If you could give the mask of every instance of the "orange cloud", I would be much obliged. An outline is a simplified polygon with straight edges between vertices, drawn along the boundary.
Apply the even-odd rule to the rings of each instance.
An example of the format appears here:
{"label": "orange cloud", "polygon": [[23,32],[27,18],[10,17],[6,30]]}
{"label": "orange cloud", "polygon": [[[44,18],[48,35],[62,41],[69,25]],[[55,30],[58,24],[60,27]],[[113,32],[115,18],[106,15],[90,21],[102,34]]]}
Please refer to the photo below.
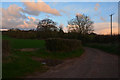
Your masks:
{"label": "orange cloud", "polygon": [[30,20],[35,21],[37,20],[33,17],[29,17],[28,15],[28,19]]}
{"label": "orange cloud", "polygon": [[10,5],[7,9],[3,9],[2,7],[2,14],[3,18],[26,18],[25,15],[23,15],[20,13],[22,9],[22,8],[14,4],[12,5]]}
{"label": "orange cloud", "polygon": [[36,28],[36,26],[39,20],[34,18],[35,17],[29,17],[28,15],[28,17],[22,14],[21,15],[22,8],[14,4],[12,5],[10,5],[7,9],[1,8],[0,9],[2,12],[2,28]]}
{"label": "orange cloud", "polygon": [[23,2],[26,8],[27,9],[23,10],[23,12],[27,12],[26,13],[35,15],[39,15],[40,12],[43,12],[52,14],[58,16],[60,16],[60,13],[55,9],[53,9],[47,4],[41,0],[39,1],[41,2],[34,2],[36,1],[32,2]]}
{"label": "orange cloud", "polygon": [[17,26],[18,25],[23,23],[23,19],[24,19],[28,18],[24,15],[20,13],[22,8],[14,4],[12,5],[10,5],[7,9],[1,8],[2,10],[2,27],[12,28]]}

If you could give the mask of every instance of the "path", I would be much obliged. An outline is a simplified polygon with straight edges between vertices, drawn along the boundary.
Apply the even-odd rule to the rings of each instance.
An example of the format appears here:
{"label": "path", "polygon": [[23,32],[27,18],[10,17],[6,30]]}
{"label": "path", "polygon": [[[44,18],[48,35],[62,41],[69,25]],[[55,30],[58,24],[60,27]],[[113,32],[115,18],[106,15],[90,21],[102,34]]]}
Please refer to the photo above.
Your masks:
{"label": "path", "polygon": [[28,76],[26,77],[33,78],[118,78],[118,56],[109,54],[99,50],[91,48],[87,48],[86,46],[85,51],[85,53],[81,56],[78,58],[73,59],[69,60],[67,60],[63,63],[49,70],[45,73],[41,74],[37,73],[39,74],[35,76]]}

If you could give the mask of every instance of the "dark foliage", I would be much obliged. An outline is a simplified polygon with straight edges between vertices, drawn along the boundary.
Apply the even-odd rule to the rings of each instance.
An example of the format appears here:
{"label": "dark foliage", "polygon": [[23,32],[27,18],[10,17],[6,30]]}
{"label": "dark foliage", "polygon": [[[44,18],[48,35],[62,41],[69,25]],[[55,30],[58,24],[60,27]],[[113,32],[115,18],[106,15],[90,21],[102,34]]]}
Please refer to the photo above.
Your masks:
{"label": "dark foliage", "polygon": [[36,32],[37,31],[10,31],[6,32],[3,32],[3,35],[7,35],[11,37],[23,39],[35,39],[37,37]]}
{"label": "dark foliage", "polygon": [[58,31],[50,31],[46,32],[38,31],[10,31],[6,32],[2,32],[3,35],[7,35],[11,37],[23,39],[42,39],[55,38],[59,38],[70,39],[74,39],[81,40],[83,44],[86,43],[119,43],[120,38],[119,40],[120,35],[119,37],[119,35],[112,35],[114,36],[106,35],[98,35],[94,33],[88,34],[82,34],[74,32],[66,33],[65,33],[61,31],[57,32]]}
{"label": "dark foliage", "polygon": [[39,22],[36,29],[37,31],[37,38],[40,39],[54,38],[57,38],[58,36],[58,30],[59,30],[56,26],[57,23],[50,19],[44,19],[40,21]]}
{"label": "dark foliage", "polygon": [[44,19],[40,21],[39,22],[37,26],[37,31],[45,31],[43,32],[52,31],[57,31],[56,22],[52,21],[54,20],[48,19]]}
{"label": "dark foliage", "polygon": [[37,34],[37,39],[43,39],[54,38],[58,38],[59,37],[59,33],[56,31],[48,31],[46,32],[42,31],[38,31]]}
{"label": "dark foliage", "polygon": [[2,40],[2,56],[5,57],[9,55],[10,53],[10,48],[11,50],[10,44],[8,40]]}
{"label": "dark foliage", "polygon": [[46,42],[46,46],[47,50],[54,52],[68,52],[76,50],[82,48],[81,41],[79,40],[68,39],[54,38],[49,38],[51,39],[47,39]]}

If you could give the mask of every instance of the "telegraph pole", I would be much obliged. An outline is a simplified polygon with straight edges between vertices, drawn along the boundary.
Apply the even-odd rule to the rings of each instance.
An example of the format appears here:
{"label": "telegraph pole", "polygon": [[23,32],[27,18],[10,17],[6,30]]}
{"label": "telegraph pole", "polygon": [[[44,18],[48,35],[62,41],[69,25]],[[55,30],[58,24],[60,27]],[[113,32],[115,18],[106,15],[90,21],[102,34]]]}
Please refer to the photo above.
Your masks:
{"label": "telegraph pole", "polygon": [[115,14],[112,14],[110,15],[111,19],[111,25],[110,23],[111,29],[111,37],[112,35],[112,16]]}

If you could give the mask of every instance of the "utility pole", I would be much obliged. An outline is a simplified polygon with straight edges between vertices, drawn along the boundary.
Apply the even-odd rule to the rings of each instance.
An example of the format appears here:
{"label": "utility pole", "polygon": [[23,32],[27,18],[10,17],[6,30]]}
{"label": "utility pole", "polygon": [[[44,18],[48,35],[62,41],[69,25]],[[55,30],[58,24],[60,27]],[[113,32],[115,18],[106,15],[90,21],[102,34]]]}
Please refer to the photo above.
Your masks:
{"label": "utility pole", "polygon": [[111,37],[112,35],[112,16],[115,14],[112,14],[110,15],[111,19],[111,25],[110,23],[111,29]]}

